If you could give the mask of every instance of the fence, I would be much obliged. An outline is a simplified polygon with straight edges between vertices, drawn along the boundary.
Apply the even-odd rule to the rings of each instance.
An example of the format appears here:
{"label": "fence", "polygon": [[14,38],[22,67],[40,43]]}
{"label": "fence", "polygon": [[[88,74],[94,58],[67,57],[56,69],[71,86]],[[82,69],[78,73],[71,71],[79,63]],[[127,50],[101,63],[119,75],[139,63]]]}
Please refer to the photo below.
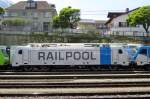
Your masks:
{"label": "fence", "polygon": [[127,35],[124,33],[119,33],[119,35],[114,33],[110,33],[105,31],[95,30],[94,31],[90,30],[78,30],[74,29],[72,30],[68,29],[62,30],[59,29],[53,31],[53,33],[34,32],[14,31],[0,31],[0,45],[20,45],[30,43],[48,43],[53,42],[51,43],[64,42],[72,42],[74,43],[79,42],[83,42],[87,43],[92,42],[100,42],[101,37],[102,38],[113,39],[114,37],[115,36],[128,37],[136,39],[136,38],[142,40],[149,40],[150,42],[150,38],[145,39],[145,33],[144,33],[140,36],[134,35],[134,36],[130,34],[131,35]]}

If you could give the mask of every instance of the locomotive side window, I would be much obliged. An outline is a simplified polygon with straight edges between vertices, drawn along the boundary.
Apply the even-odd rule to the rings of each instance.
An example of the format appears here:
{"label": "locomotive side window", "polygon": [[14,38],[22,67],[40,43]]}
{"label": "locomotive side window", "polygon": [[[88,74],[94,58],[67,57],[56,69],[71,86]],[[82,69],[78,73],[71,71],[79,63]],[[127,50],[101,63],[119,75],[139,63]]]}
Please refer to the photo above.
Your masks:
{"label": "locomotive side window", "polygon": [[20,50],[19,49],[18,54],[22,54],[22,50]]}
{"label": "locomotive side window", "polygon": [[139,53],[140,54],[147,56],[147,49],[141,49]]}
{"label": "locomotive side window", "polygon": [[118,51],[119,54],[123,54],[123,52],[120,48]]}

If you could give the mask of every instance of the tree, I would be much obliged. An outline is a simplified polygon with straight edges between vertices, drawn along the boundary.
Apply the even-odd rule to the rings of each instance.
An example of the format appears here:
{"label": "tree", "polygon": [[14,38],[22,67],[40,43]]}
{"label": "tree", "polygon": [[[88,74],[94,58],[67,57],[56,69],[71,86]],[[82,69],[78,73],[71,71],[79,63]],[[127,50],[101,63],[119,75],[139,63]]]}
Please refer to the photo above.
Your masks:
{"label": "tree", "polygon": [[142,7],[134,11],[130,14],[129,15],[128,20],[127,18],[127,22],[130,24],[128,25],[135,26],[139,24],[142,25],[145,30],[147,34],[147,38],[149,35],[149,30],[148,32],[150,25],[150,6],[146,6]]}
{"label": "tree", "polygon": [[78,9],[76,9],[69,7],[65,8],[64,8],[60,11],[59,15],[54,17],[53,20],[53,26],[56,28],[60,27],[61,28],[69,28],[73,29],[76,28],[78,20],[79,22],[80,20],[80,10]]}
{"label": "tree", "polygon": [[59,28],[60,26],[60,21],[59,16],[54,16],[53,19],[53,28]]}
{"label": "tree", "polygon": [[1,24],[2,21],[1,17],[3,17],[3,15],[5,12],[5,11],[1,6],[0,8],[0,31],[2,29]]}
{"label": "tree", "polygon": [[1,6],[0,8],[0,15],[2,15],[6,12],[5,11]]}

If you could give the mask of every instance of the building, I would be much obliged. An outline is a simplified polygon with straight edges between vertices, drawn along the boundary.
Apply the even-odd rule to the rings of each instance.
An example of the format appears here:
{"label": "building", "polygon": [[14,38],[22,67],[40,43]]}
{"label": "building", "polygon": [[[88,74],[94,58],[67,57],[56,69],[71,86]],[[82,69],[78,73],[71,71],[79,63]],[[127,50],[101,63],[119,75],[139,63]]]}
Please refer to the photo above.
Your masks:
{"label": "building", "polygon": [[29,32],[27,31],[34,32],[50,32],[52,29],[52,17],[57,14],[56,9],[54,4],[49,4],[48,2],[44,1],[37,1],[30,0],[26,1],[22,1],[15,4],[5,9],[5,14],[3,22],[6,23],[5,21],[11,20],[15,21],[22,20],[21,22],[24,23],[19,26],[17,25],[18,26],[11,24],[12,25],[4,24],[3,27],[4,30],[19,31],[24,31]]}
{"label": "building", "polygon": [[126,20],[127,20],[129,14],[138,9],[140,8],[138,8],[131,10],[130,10],[127,8],[125,12],[109,12],[107,17],[110,19],[106,22],[106,24],[109,29],[108,33],[113,35],[117,35],[132,36],[146,36],[146,33],[142,25],[137,25],[134,27],[132,27],[128,25]]}
{"label": "building", "polygon": [[4,15],[0,14],[0,31],[2,29],[1,25],[2,25],[3,16]]}
{"label": "building", "polygon": [[107,30],[107,26],[106,25],[105,26],[106,20],[100,20],[86,19],[81,19],[78,24],[78,29],[82,30],[86,30],[88,32],[89,30],[89,32],[93,31],[97,31],[102,33]]}
{"label": "building", "polygon": [[106,20],[100,20],[86,19],[81,19],[78,24],[78,28],[85,29],[105,29],[106,27],[105,22],[106,24]]}

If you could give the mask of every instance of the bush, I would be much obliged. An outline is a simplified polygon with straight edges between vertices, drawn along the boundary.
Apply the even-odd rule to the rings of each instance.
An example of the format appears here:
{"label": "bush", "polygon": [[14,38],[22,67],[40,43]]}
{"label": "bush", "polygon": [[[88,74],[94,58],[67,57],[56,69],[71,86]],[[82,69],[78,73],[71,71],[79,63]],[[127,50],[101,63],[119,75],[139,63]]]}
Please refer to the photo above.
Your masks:
{"label": "bush", "polygon": [[3,25],[14,26],[22,26],[28,24],[29,22],[23,19],[6,19],[8,20],[4,20],[2,23]]}

